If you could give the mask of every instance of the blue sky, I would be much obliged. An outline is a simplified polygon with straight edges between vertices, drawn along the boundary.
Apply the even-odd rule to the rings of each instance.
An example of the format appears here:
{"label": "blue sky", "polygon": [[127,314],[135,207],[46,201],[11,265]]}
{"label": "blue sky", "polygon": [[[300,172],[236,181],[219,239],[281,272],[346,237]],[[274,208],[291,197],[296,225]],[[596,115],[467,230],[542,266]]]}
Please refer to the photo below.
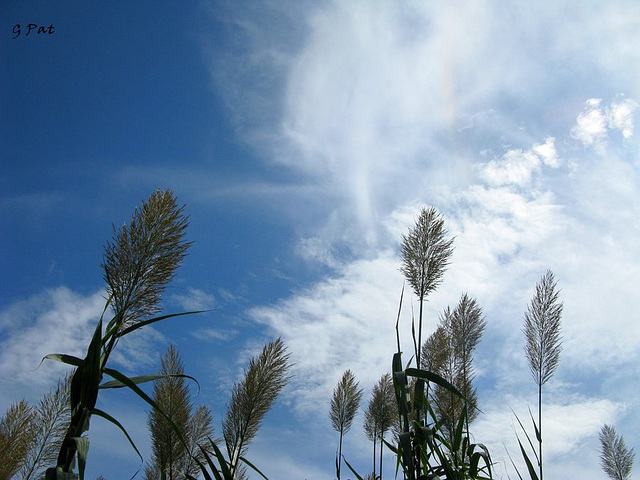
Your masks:
{"label": "blue sky", "polygon": [[[167,312],[206,307],[210,313],[157,326],[120,344],[114,362],[129,374],[154,372],[170,342],[177,346],[188,370],[203,386],[194,402],[212,408],[217,434],[231,387],[250,358],[266,342],[281,335],[293,355],[295,375],[247,455],[273,479],[331,479],[338,435],[331,430],[328,414],[331,391],[345,368],[355,372],[368,397],[373,384],[388,370],[395,345],[395,317],[403,280],[399,271],[399,241],[424,205],[440,209],[457,248],[442,285],[427,303],[425,335],[434,329],[439,313],[466,292],[481,304],[488,324],[476,357],[481,415],[472,427],[477,440],[489,445],[501,478],[514,477],[505,449],[518,456],[512,409],[526,418],[528,406],[535,408],[536,390],[523,354],[522,317],[540,275],[552,268],[562,290],[564,348],[559,369],[544,390],[546,473],[551,478],[602,479],[597,457],[597,433],[603,423],[613,424],[631,446],[640,445],[639,401],[640,329],[638,298],[640,271],[640,151],[636,126],[640,96],[640,7],[635,1],[585,2],[401,2],[124,2],[89,4],[29,1],[2,3],[0,163],[0,410],[22,397],[34,402],[53,384],[61,368],[37,363],[51,351],[82,355],[103,306],[102,251],[107,238],[155,188],[172,188],[190,216],[193,247],[163,299]],[[92,423],[88,477],[129,478],[141,465],[118,430],[97,419]],[[109,391],[99,401],[127,427],[147,459],[150,453],[144,404],[129,394]],[[369,467],[371,446],[363,434],[362,410],[346,440],[345,453],[364,474]],[[402,319],[404,346],[409,345],[411,307],[416,299],[406,299]],[[54,34],[23,35],[28,24],[54,25]],[[13,25],[22,24],[23,34],[14,39]]]}

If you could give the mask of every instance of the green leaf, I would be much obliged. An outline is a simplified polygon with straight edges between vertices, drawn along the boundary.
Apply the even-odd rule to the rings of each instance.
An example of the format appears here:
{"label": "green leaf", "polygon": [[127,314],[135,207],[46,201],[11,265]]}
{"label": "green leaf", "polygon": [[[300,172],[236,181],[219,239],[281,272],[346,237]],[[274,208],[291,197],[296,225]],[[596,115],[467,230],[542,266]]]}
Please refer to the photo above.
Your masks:
{"label": "green leaf", "polygon": [[77,357],[65,354],[48,354],[43,357],[41,363],[46,359],[55,361],[69,365],[73,366],[78,367],[82,366],[84,364],[84,360]]}
{"label": "green leaf", "polygon": [[189,450],[188,445],[183,436],[180,430],[169,416],[157,405],[155,401],[151,398],[132,381],[129,377],[114,369],[104,367],[104,373],[123,383],[164,417],[176,434],[181,443]]}
{"label": "green leaf", "polygon": [[354,469],[349,463],[343,455],[343,458],[347,466],[356,477],[359,480],[363,480],[363,479]]}
{"label": "green leaf", "polygon": [[401,293],[398,311],[395,328],[396,332],[397,348],[397,350],[398,356],[401,352],[400,340],[399,329],[399,324],[402,307],[404,293],[405,283],[403,282],[402,292]]}
{"label": "green leaf", "polygon": [[[224,456],[224,455],[220,449],[213,440],[209,439],[211,445],[218,460],[219,465],[223,475],[224,475],[224,479],[232,480],[233,478],[232,474],[227,461]],[[216,472],[214,470],[214,475]]]}
{"label": "green leaf", "polygon": [[145,461],[144,460],[141,454],[133,441],[124,427],[113,417],[107,413],[101,410],[97,409],[93,409],[92,413],[107,420],[119,428],[123,432],[130,444],[133,448],[139,457],[141,462]]}
{"label": "green leaf", "polygon": [[84,437],[73,437],[72,440],[74,441],[77,453],[78,461],[78,466],[79,480],[84,480],[84,476],[89,447],[89,442],[88,438]]}
{"label": "green leaf", "polygon": [[98,397],[98,386],[101,380],[102,376],[100,361],[101,354],[102,326],[102,320],[99,320],[94,333],[93,337],[89,346],[82,370],[82,378],[80,396],[81,404],[91,411],[94,408]]}
{"label": "green leaf", "polygon": [[424,406],[425,400],[425,396],[424,391],[425,383],[423,379],[419,378],[415,383],[414,392],[414,400],[413,411],[419,414],[422,410]]}
{"label": "green leaf", "polygon": [[405,471],[413,471],[414,465],[412,453],[411,434],[410,432],[405,432],[399,435],[399,447],[401,451],[402,462]]}
{"label": "green leaf", "polygon": [[[533,452],[537,462],[539,463],[539,460],[538,455],[532,441],[530,437],[519,418],[512,408],[511,410],[525,435],[530,446]],[[534,428],[538,428],[536,427],[535,426],[535,421],[534,423]]]}
{"label": "green leaf", "polygon": [[465,424],[467,412],[466,404],[460,415],[456,428],[454,435],[452,448],[454,452],[460,452],[463,439],[463,432]]}
{"label": "green leaf", "polygon": [[397,454],[398,452],[398,450],[396,446],[391,444],[387,440],[383,439],[383,443],[393,452],[391,453]]}
{"label": "green leaf", "polygon": [[540,443],[542,442],[542,438],[541,433],[536,422],[529,406],[529,412],[531,420],[533,424],[536,437],[537,441]]}
{"label": "green leaf", "polygon": [[[210,460],[208,452],[200,445],[198,443],[198,447],[202,452],[207,462],[211,467],[212,470],[218,475],[216,479],[220,480],[219,474]],[[214,480],[211,476],[204,465],[196,458],[194,458],[206,480]],[[189,478],[193,480],[199,480],[192,477],[188,475],[188,479]]]}
{"label": "green leaf", "polygon": [[[175,377],[186,378],[194,381],[198,385],[198,389],[200,389],[199,382],[193,377],[188,375],[182,374],[169,374],[167,375],[145,375],[133,377],[128,377],[132,382],[137,385],[166,378]],[[121,388],[129,386],[117,380],[111,380],[100,385],[99,387],[100,389]]]}
{"label": "green leaf", "polygon": [[518,441],[522,454],[523,457],[527,466],[531,480],[539,480],[536,471],[525,450],[522,444],[518,438]]}
{"label": "green leaf", "polygon": [[468,401],[464,395],[455,387],[445,379],[439,375],[432,372],[420,369],[412,368],[406,368],[406,374],[410,376],[423,379],[437,384],[453,393],[458,396],[463,400]]}
{"label": "green leaf", "polygon": [[243,462],[260,475],[266,480],[268,480],[268,478],[255,466],[245,458],[241,456],[240,459]]}
{"label": "green leaf", "polygon": [[147,325],[151,324],[167,319],[186,315],[197,314],[207,312],[207,310],[202,310],[200,311],[193,311],[177,313],[173,314],[169,314],[153,318],[138,322],[126,328],[121,332],[117,334],[120,338],[134,331]]}
{"label": "green leaf", "polygon": [[[487,468],[489,477],[491,477],[491,458],[489,452],[487,448],[484,444],[472,444],[469,449],[470,457],[470,476],[473,478],[477,477],[479,472]],[[479,468],[479,462],[481,459],[485,462],[485,467]],[[474,451],[476,447],[482,451]]]}

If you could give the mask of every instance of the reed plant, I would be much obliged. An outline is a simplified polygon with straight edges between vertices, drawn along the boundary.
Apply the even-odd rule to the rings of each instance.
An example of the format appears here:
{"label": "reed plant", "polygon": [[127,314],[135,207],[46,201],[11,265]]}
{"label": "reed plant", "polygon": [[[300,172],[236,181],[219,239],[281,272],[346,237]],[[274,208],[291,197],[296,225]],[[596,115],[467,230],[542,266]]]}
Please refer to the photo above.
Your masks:
{"label": "reed plant", "polygon": [[628,480],[632,471],[635,455],[634,448],[628,448],[622,435],[617,434],[615,428],[606,424],[601,429],[599,434],[600,448],[600,462],[603,470],[611,480]]}
{"label": "reed plant", "polygon": [[[536,285],[535,293],[524,315],[525,354],[528,361],[531,374],[538,388],[538,418],[537,423],[531,414],[531,417],[538,447],[536,452],[528,435],[527,439],[533,448],[538,469],[537,474],[532,467],[532,462],[519,439],[520,449],[532,480],[543,480],[543,446],[542,423],[542,387],[553,375],[558,366],[562,349],[561,326],[561,320],[563,305],[559,300],[559,293],[554,275],[551,269],[547,271]],[[519,418],[520,427],[524,430]]]}
{"label": "reed plant", "polygon": [[[223,432],[226,456],[218,445],[219,441],[209,438],[208,444],[199,444],[199,448],[202,458],[193,456],[205,480],[240,480],[246,478],[246,466],[256,472],[263,478],[268,478],[245,457],[248,446],[257,434],[264,417],[272,407],[280,393],[289,381],[291,377],[289,372],[292,366],[288,349],[280,337],[265,346],[259,355],[252,358],[242,380],[234,384],[232,395],[223,424]],[[187,474],[187,480],[197,480],[194,476]]]}
{"label": "reed plant", "polygon": [[[397,419],[396,444],[383,440],[384,445],[396,455],[396,477],[401,469],[406,480],[424,480],[445,478],[449,480],[491,480],[493,477],[491,456],[486,446],[480,443],[472,443],[468,428],[470,421],[470,410],[477,410],[476,405],[451,383],[437,373],[425,369],[410,367],[413,358],[403,367],[399,328],[400,317],[404,292],[404,288],[401,294],[396,325],[397,350],[392,359],[392,377]],[[426,387],[429,383],[458,398],[463,407],[454,412],[455,418],[450,417],[444,418],[438,413]],[[346,465],[359,480],[363,479],[345,458]],[[425,359],[430,357],[426,354]]]}
{"label": "reed plant", "polygon": [[[125,337],[141,328],[163,320],[196,312],[188,312],[158,316],[160,296],[180,265],[190,244],[185,238],[188,220],[183,207],[179,207],[172,192],[157,190],[134,212],[130,224],[114,230],[113,240],[107,243],[102,264],[108,297],[103,312],[98,321],[84,358],[66,354],[48,354],[43,359],[58,361],[76,368],[71,379],[69,397],[71,418],[59,451],[55,467],[46,470],[46,480],[69,480],[77,478],[83,480],[89,447],[88,433],[92,416],[98,416],[110,422],[120,429],[142,461],[142,456],[124,427],[113,416],[97,407],[99,391],[110,388],[129,388],[164,417],[175,430],[179,441],[184,444],[184,440],[171,420],[138,385],[166,377],[162,375],[149,375],[130,377],[109,366],[109,360],[118,343]],[[111,319],[104,326],[104,318],[109,310],[113,313]],[[102,382],[106,375],[112,380]],[[194,379],[185,375],[181,377]]]}
{"label": "reed plant", "polygon": [[341,478],[341,462],[343,457],[342,452],[343,437],[350,429],[358,409],[361,402],[363,391],[359,388],[359,384],[356,380],[354,375],[350,370],[346,370],[343,374],[340,380],[334,389],[330,409],[330,416],[333,429],[339,433],[339,443],[336,455],[336,475],[338,480]]}

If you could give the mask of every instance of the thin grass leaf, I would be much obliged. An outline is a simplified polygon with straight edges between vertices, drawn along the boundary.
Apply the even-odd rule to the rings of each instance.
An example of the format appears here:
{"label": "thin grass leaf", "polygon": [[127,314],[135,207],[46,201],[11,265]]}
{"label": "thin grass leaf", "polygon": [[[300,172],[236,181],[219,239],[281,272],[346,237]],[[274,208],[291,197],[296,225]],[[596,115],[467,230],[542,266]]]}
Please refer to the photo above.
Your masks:
{"label": "thin grass leaf", "polygon": [[225,479],[233,479],[233,475],[228,461],[225,459],[224,455],[220,449],[213,440],[209,439],[211,445],[218,460],[220,468]]}
{"label": "thin grass leaf", "polygon": [[536,422],[529,406],[529,411],[531,420],[533,424],[536,437],[536,438],[538,442],[542,442],[542,438],[541,433]]}
{"label": "thin grass leaf", "polygon": [[160,409],[154,400],[150,397],[142,390],[130,379],[127,376],[116,370],[111,368],[104,368],[104,373],[123,383],[133,391],[146,402],[155,410],[159,412],[167,421],[172,428],[173,428],[182,444],[188,449],[188,445],[179,429],[167,414]]}
{"label": "thin grass leaf", "polygon": [[539,478],[535,469],[524,448],[520,440],[518,438],[518,441],[524,461],[525,461],[531,480],[539,480]]}
{"label": "thin grass leaf", "polygon": [[416,412],[421,412],[425,404],[425,396],[424,392],[425,384],[424,380],[422,378],[418,378],[415,384],[414,389],[414,393],[413,402],[414,400],[413,410]]}
{"label": "thin grass leaf", "polygon": [[[416,336],[415,320],[414,319],[413,315],[412,313],[411,331],[414,348],[414,352],[418,352],[418,340]],[[413,354],[417,357],[416,353]]]}
{"label": "thin grass leaf", "polygon": [[[474,478],[479,475],[477,474],[485,468],[487,468],[489,477],[490,479],[492,477],[491,470],[491,457],[488,448],[483,444],[474,444],[469,447],[470,461],[470,469],[469,471],[472,478]],[[479,462],[481,459],[485,462],[485,467],[479,468]],[[481,451],[478,452],[474,451],[478,447]]]}
{"label": "thin grass leaf", "polygon": [[40,363],[40,366],[45,359],[50,360],[56,361],[62,363],[72,366],[79,367],[84,364],[84,360],[74,356],[65,354],[49,354],[44,356]]}
{"label": "thin grass leaf", "polygon": [[186,315],[190,315],[204,313],[208,312],[208,310],[200,310],[196,311],[183,312],[170,314],[161,316],[138,322],[122,330],[118,335],[118,337],[122,337],[138,329],[143,327],[166,319],[178,317]]}
{"label": "thin grass leaf", "polygon": [[[200,445],[198,445],[208,466],[216,480],[223,480],[217,468],[211,459],[208,452]],[[198,462],[202,472],[206,480],[212,480],[212,479],[207,470],[205,466]],[[222,458],[223,463],[225,458]]]}
{"label": "thin grass leaf", "polygon": [[144,460],[141,454],[132,439],[129,435],[125,428],[113,417],[107,413],[101,410],[97,409],[93,409],[92,414],[96,415],[105,419],[113,424],[120,429],[127,439],[139,457],[142,464]]}
{"label": "thin grass leaf", "polygon": [[405,471],[410,471],[411,473],[414,469],[414,464],[412,452],[411,433],[407,431],[400,434],[398,439],[399,443],[400,452],[402,457],[402,461]]}
{"label": "thin grass leaf", "polygon": [[461,451],[463,441],[463,437],[465,441],[467,436],[463,436],[463,432],[466,421],[466,408],[463,409],[463,414],[459,417],[454,436],[453,438],[452,451],[456,453]]}
{"label": "thin grass leaf", "polygon": [[437,384],[453,393],[458,396],[463,400],[468,401],[464,395],[454,386],[449,382],[438,374],[424,370],[413,368],[406,368],[406,374],[410,376],[423,379]]}
{"label": "thin grass leaf", "polygon": [[382,439],[383,443],[390,449],[392,453],[397,454],[398,452],[398,450],[396,446],[390,443],[385,439]]}
{"label": "thin grass leaf", "polygon": [[[184,378],[189,379],[195,382],[198,387],[198,391],[200,389],[200,385],[198,381],[193,377],[189,375],[183,374],[170,374],[166,375],[146,375],[131,377],[128,378],[137,385],[154,381],[167,378]],[[102,383],[99,387],[101,389],[106,389],[121,388],[129,386],[117,380],[112,380],[107,382]]]}
{"label": "thin grass leaf", "polygon": [[343,455],[343,461],[344,459],[345,463],[347,466],[356,477],[359,480],[364,480],[355,470],[349,463]]}
{"label": "thin grass leaf", "polygon": [[89,447],[89,442],[88,438],[84,437],[75,437],[71,439],[75,444],[76,452],[77,450],[79,480],[84,480],[84,476]]}
{"label": "thin grass leaf", "polygon": [[517,475],[520,480],[524,480],[519,471],[510,453],[506,447],[507,446],[503,444],[503,445],[511,463],[515,470]]}
{"label": "thin grass leaf", "polygon": [[102,320],[99,320],[90,343],[82,369],[77,370],[75,376],[82,372],[82,377],[80,395],[81,404],[91,411],[94,408],[98,397],[98,386],[102,376],[101,365],[101,352],[102,326]]}
{"label": "thin grass leaf", "polygon": [[397,347],[397,353],[399,354],[401,351],[400,343],[399,326],[400,317],[402,308],[403,298],[404,294],[405,282],[403,282],[403,285],[401,293],[398,311],[396,322],[395,331],[396,331]]}
{"label": "thin grass leaf", "polygon": [[[535,448],[531,439],[519,418],[515,412],[511,409],[522,430],[524,433],[531,448],[534,453],[536,460],[536,462],[540,462]],[[535,421],[534,423],[534,429],[535,427]]]}
{"label": "thin grass leaf", "polygon": [[252,469],[257,473],[262,476],[265,480],[269,480],[259,469],[248,460],[244,457],[242,457],[241,455],[240,460]]}

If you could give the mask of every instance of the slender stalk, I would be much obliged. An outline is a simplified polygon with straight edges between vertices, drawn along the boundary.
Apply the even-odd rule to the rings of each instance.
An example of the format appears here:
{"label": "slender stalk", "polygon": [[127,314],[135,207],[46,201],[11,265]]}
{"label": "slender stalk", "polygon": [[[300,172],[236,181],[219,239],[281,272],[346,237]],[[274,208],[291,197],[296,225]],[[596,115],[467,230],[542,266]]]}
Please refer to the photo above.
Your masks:
{"label": "slender stalk", "polygon": [[336,472],[340,480],[340,474],[342,455],[342,444],[343,436],[348,432],[351,427],[361,401],[363,390],[358,388],[359,384],[355,379],[354,375],[350,370],[346,370],[343,374],[338,384],[334,389],[330,410],[330,416],[333,428],[339,433],[339,443],[338,458],[336,464]]}
{"label": "slender stalk", "polygon": [[548,269],[536,286],[536,292],[524,315],[525,353],[528,360],[531,373],[538,387],[538,422],[537,429],[538,451],[539,479],[543,480],[542,412],[542,387],[553,375],[558,365],[562,349],[561,334],[561,320],[563,305],[558,298],[557,283],[552,272]]}
{"label": "slender stalk", "polygon": [[543,480],[543,453],[542,438],[543,440],[542,431],[542,386],[540,383],[538,390],[538,421],[539,443],[539,480]]}
{"label": "slender stalk", "polygon": [[338,464],[337,462],[337,479],[340,480],[341,476],[340,475],[341,466],[342,452],[342,445],[344,432],[342,428],[341,427],[339,434],[340,434],[339,441]]}

